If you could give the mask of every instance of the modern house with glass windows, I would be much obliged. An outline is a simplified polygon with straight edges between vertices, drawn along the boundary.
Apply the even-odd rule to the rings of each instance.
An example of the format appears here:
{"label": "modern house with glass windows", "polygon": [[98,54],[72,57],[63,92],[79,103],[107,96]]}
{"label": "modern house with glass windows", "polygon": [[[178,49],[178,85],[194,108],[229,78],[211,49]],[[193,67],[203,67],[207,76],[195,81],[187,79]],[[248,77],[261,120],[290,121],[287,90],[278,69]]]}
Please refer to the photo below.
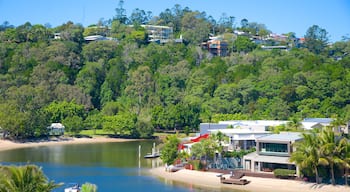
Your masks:
{"label": "modern house with glass windows", "polygon": [[278,134],[273,134],[266,136],[260,137],[256,139],[256,152],[248,154],[243,157],[243,165],[244,169],[249,170],[253,172],[273,172],[274,169],[285,169],[296,170],[298,175],[298,171],[296,165],[292,162],[288,161],[294,149],[292,144],[299,141],[303,138],[300,133],[292,132],[286,132]]}

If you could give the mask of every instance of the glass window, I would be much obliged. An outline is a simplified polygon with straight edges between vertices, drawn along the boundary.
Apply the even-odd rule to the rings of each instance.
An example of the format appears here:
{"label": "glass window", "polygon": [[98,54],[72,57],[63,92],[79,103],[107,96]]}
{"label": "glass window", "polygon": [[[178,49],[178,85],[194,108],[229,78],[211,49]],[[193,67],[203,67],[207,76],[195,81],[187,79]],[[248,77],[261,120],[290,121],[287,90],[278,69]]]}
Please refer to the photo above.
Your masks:
{"label": "glass window", "polygon": [[287,144],[273,143],[260,143],[259,147],[261,152],[265,152],[280,153],[288,153],[288,146]]}

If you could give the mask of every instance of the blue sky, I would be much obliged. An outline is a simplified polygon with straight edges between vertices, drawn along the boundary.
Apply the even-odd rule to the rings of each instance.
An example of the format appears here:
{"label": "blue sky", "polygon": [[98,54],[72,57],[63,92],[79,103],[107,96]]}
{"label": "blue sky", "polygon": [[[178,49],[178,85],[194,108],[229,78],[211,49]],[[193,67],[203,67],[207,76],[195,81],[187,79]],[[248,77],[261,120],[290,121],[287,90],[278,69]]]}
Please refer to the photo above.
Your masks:
{"label": "blue sky", "polygon": [[[146,11],[152,11],[154,15],[158,15],[167,8],[172,8],[175,4],[179,4],[183,7],[188,7],[192,10],[204,11],[218,20],[223,13],[236,18],[236,24],[239,25],[241,19],[246,18],[250,22],[256,22],[265,24],[267,28],[275,33],[279,33],[295,32],[299,38],[304,36],[308,28],[315,24],[327,30],[331,41],[340,41],[341,37],[346,35],[350,36],[350,1],[346,0],[124,0],[124,7],[127,11],[128,17],[135,8],[142,9]],[[0,0],[0,23],[7,21],[16,26],[23,24],[28,21],[33,24],[44,24],[48,23],[53,27],[60,25],[68,21],[72,21],[75,23],[80,23],[86,26],[96,23],[100,18],[109,19],[115,15],[115,9],[118,5],[119,0],[58,0],[54,1],[50,0]]]}

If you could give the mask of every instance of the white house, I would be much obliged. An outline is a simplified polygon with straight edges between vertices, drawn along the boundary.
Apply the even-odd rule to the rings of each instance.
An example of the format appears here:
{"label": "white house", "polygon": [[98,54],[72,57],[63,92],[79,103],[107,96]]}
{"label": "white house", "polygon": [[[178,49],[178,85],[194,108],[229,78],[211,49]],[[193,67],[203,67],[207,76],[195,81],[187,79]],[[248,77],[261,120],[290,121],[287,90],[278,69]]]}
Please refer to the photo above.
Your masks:
{"label": "white house", "polygon": [[280,168],[294,170],[298,171],[296,165],[292,162],[289,161],[290,156],[295,149],[292,145],[296,142],[302,140],[301,133],[291,132],[285,132],[278,134],[273,134],[266,136],[261,137],[256,140],[256,152],[248,154],[243,157],[243,165],[244,169],[249,170],[253,172],[271,172],[275,169]]}
{"label": "white house", "polygon": [[255,130],[251,128],[242,128],[244,129],[238,128],[233,128],[231,129],[221,129],[209,130],[210,133],[216,133],[220,131],[220,132],[224,134],[230,138],[230,142],[228,147],[228,151],[241,150],[241,149],[246,150],[255,147],[255,143],[256,139],[262,137],[262,136],[266,136],[272,134],[268,131],[262,130]]}
{"label": "white house", "polygon": [[49,134],[49,135],[53,135],[57,136],[65,134],[64,133],[65,128],[63,124],[59,123],[52,123],[51,125],[47,127]]}

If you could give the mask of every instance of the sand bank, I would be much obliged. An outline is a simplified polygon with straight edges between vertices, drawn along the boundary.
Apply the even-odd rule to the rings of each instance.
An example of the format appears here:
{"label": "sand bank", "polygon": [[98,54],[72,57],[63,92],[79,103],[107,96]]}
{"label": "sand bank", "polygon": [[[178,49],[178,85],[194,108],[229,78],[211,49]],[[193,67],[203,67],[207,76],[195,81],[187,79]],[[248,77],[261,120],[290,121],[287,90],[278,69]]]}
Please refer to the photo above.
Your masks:
{"label": "sand bank", "polygon": [[43,146],[59,145],[70,144],[79,144],[96,143],[115,142],[119,142],[134,141],[131,139],[111,138],[103,137],[83,138],[74,138],[66,137],[68,138],[58,139],[46,140],[42,141],[22,142],[15,142],[7,140],[0,140],[0,151],[9,150],[20,148],[32,147]]}
{"label": "sand bank", "polygon": [[323,184],[308,183],[300,181],[277,179],[270,179],[254,177],[249,177],[245,176],[241,179],[246,179],[250,181],[250,183],[246,185],[237,185],[221,184],[217,173],[196,171],[183,169],[179,171],[175,172],[166,172],[164,167],[157,168],[150,169],[150,173],[155,176],[165,179],[165,182],[176,181],[189,184],[194,185],[201,187],[215,188],[220,189],[228,188],[235,189],[252,192],[317,192],[341,192],[350,191],[350,187],[342,186],[323,185]]}

